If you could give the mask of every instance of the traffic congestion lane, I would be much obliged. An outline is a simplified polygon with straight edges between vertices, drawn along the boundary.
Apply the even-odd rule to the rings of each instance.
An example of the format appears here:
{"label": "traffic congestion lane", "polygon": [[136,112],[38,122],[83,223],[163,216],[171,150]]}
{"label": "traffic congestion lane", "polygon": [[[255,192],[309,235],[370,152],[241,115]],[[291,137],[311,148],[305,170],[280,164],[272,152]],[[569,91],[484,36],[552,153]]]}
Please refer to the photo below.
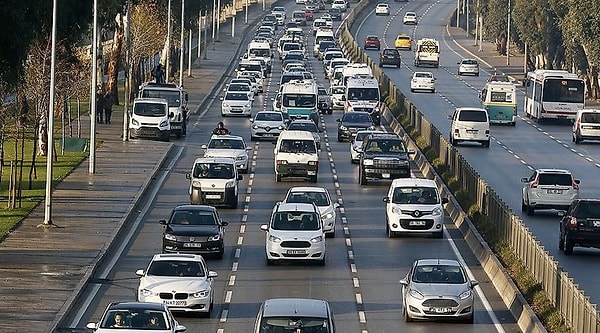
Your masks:
{"label": "traffic congestion lane", "polygon": [[[527,225],[546,248],[576,280],[593,299],[597,298],[600,290],[586,271],[581,259],[575,256],[567,257],[558,250],[558,218],[555,212],[536,212],[536,216],[530,217],[520,212],[522,184],[520,178],[529,176],[533,167],[553,167],[571,170],[575,177],[582,180],[581,197],[595,197],[599,196],[596,161],[594,157],[600,149],[596,144],[585,148],[585,154],[581,152],[579,147],[570,142],[570,126],[551,124],[540,124],[528,121],[518,121],[516,128],[505,126],[492,126],[491,133],[494,138],[493,144],[489,150],[463,146],[458,149],[516,213],[520,215]],[[461,53],[448,38],[438,36],[443,27],[430,26],[420,23],[417,32],[430,36],[435,33],[442,42],[442,68],[432,70],[438,79],[436,84],[437,95],[433,96],[423,94],[407,93],[412,102],[445,134],[449,131],[449,122],[444,116],[451,113],[453,106],[480,105],[477,96],[478,86],[483,87],[485,77],[460,77],[458,85],[452,61],[462,58]],[[402,91],[408,92],[408,73],[391,69],[384,69],[390,78],[397,84]],[[359,31],[359,36],[369,34],[378,29],[385,29],[386,24],[380,18],[368,17],[363,26],[371,30]],[[432,14],[437,13],[432,8],[422,19],[438,23],[442,14],[452,9],[439,10],[437,17]],[[600,255],[599,250],[578,248],[575,252],[587,257],[595,257]],[[440,112],[439,102],[431,102],[436,99],[448,102],[448,106],[441,109],[447,112]],[[522,98],[518,98],[518,113],[522,114]],[[447,55],[451,58],[449,68],[445,67]],[[412,63],[406,66],[412,69]]]}

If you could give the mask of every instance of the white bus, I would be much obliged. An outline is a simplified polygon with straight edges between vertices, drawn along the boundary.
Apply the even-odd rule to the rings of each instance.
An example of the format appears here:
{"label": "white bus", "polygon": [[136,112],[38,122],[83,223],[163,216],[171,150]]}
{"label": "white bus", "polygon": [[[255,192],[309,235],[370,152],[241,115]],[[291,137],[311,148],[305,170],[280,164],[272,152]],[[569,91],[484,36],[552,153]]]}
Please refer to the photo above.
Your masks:
{"label": "white bus", "polygon": [[576,74],[561,70],[541,70],[539,69],[527,74],[525,85],[526,87],[526,93],[524,105],[524,110],[527,117],[538,119],[567,119],[574,120],[578,109],[584,109],[585,89],[584,80],[579,78]]}

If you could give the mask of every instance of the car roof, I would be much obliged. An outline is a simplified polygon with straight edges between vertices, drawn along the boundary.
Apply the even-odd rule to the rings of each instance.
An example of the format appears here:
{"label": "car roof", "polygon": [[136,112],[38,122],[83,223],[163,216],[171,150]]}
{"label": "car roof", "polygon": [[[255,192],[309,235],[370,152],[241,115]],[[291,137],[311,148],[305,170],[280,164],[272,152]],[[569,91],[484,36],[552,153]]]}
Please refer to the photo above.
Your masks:
{"label": "car roof", "polygon": [[117,303],[112,303],[108,306],[108,310],[115,310],[124,309],[122,310],[131,309],[136,309],[143,310],[145,309],[159,311],[164,311],[166,306],[162,303],[146,302],[115,302]]}
{"label": "car roof", "polygon": [[562,169],[546,168],[535,169],[539,173],[549,173],[566,174],[571,174],[571,172],[567,170]]}
{"label": "car roof", "polygon": [[461,266],[459,262],[457,260],[451,259],[418,259],[416,262],[418,266],[425,265],[444,265]]}
{"label": "car roof", "polygon": [[262,317],[297,316],[323,318],[327,318],[329,315],[329,307],[327,302],[323,300],[295,298],[281,298],[277,299],[269,299],[264,302],[262,308],[263,310]]}
{"label": "car roof", "polygon": [[296,130],[285,130],[280,133],[279,137],[282,141],[283,139],[287,140],[314,140],[314,137],[312,133],[308,131]]}
{"label": "car roof", "polygon": [[239,140],[243,140],[243,137],[235,135],[218,135],[214,134],[212,135],[211,136],[211,141],[214,137],[214,139],[226,139]]}
{"label": "car roof", "polygon": [[291,193],[292,192],[322,192],[324,193],[329,191],[327,189],[323,187],[311,186],[294,186],[296,187],[292,187],[287,190]]}
{"label": "car roof", "polygon": [[182,205],[179,205],[174,208],[173,211],[209,211],[216,212],[216,208],[214,206],[206,205],[199,205],[186,204]]}
{"label": "car roof", "polygon": [[393,180],[390,186],[391,187],[395,188],[396,187],[433,187],[437,188],[437,185],[435,181],[430,179],[422,178],[399,178]]}
{"label": "car roof", "polygon": [[318,212],[318,210],[314,204],[312,203],[283,203],[283,202],[277,204],[276,209],[277,212],[295,211],[304,212]]}
{"label": "car roof", "polygon": [[197,254],[183,253],[162,253],[160,254],[155,254],[152,259],[152,261],[193,261],[200,262],[204,261],[202,256]]}
{"label": "car roof", "polygon": [[381,132],[383,133],[374,133],[370,134],[370,137],[375,138],[377,138],[382,139],[380,138],[387,139],[397,139],[402,140],[402,139],[398,134],[386,132]]}
{"label": "car roof", "polygon": [[218,163],[233,164],[236,162],[232,159],[234,158],[226,157],[200,157],[195,160],[194,164],[199,163]]}

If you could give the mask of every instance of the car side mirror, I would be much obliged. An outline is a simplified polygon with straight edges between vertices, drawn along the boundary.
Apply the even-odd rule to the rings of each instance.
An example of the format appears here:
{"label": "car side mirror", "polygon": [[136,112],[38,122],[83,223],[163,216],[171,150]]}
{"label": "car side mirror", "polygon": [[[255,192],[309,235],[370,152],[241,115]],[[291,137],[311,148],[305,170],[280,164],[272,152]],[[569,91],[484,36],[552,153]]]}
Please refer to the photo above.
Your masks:
{"label": "car side mirror", "polygon": [[384,197],[383,200],[383,202],[387,203],[391,202],[390,201],[389,197]]}
{"label": "car side mirror", "polygon": [[159,220],[159,224],[164,225],[168,224],[167,223],[167,221],[163,219],[164,220]]}
{"label": "car side mirror", "polygon": [[403,285],[404,286],[408,286],[408,284],[409,284],[407,279],[405,278],[400,280],[399,279],[399,284]]}
{"label": "car side mirror", "polygon": [[221,221],[220,225],[223,226],[228,226],[229,224],[229,222],[225,221]]}
{"label": "car side mirror", "polygon": [[264,231],[268,231],[268,225],[264,224],[266,225],[262,225],[261,224],[260,229]]}
{"label": "car side mirror", "polygon": [[243,176],[239,174],[238,173],[237,180],[239,181],[243,180]]}
{"label": "car side mirror", "polygon": [[202,144],[200,148],[203,149],[207,149],[207,145],[206,144]]}
{"label": "car side mirror", "polygon": [[526,177],[520,179],[522,180],[519,180],[523,183],[528,183],[528,178],[524,178]]}
{"label": "car side mirror", "polygon": [[186,176],[186,179],[190,180],[192,178],[190,173],[186,173],[185,178]]}
{"label": "car side mirror", "polygon": [[220,101],[223,101],[225,99],[222,97],[220,97]]}
{"label": "car side mirror", "polygon": [[577,179],[573,181],[577,184],[580,184],[580,180],[578,179]]}
{"label": "car side mirror", "polygon": [[447,115],[447,119],[449,120],[452,120],[452,115]]}
{"label": "car side mirror", "polygon": [[559,210],[557,213],[558,216],[560,217],[564,217],[566,215],[566,211],[562,210]]}
{"label": "car side mirror", "polygon": [[137,276],[141,276],[140,277],[144,275],[145,272],[144,269],[139,269],[138,270],[137,269],[135,273]]}
{"label": "car side mirror", "polygon": [[252,150],[252,147],[246,147],[245,150],[248,151]]}
{"label": "car side mirror", "polygon": [[341,119],[336,119],[336,122],[340,123],[341,121]]}
{"label": "car side mirror", "polygon": [[470,283],[471,288],[473,288],[478,285],[479,285],[479,281],[475,280],[471,280]]}

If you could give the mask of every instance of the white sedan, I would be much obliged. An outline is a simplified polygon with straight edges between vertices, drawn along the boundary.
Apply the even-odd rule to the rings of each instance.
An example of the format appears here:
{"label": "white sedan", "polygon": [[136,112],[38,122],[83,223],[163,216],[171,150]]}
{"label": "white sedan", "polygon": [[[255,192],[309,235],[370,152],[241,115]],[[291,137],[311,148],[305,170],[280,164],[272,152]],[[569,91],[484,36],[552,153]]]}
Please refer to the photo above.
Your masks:
{"label": "white sedan", "polygon": [[403,18],[403,24],[411,24],[416,25],[417,23],[417,15],[415,12],[409,11],[407,12],[406,12]]}
{"label": "white sedan", "polygon": [[412,77],[410,84],[410,89],[412,93],[418,90],[425,90],[429,91],[433,93],[435,92],[435,82],[436,80],[432,72],[415,72]]}
{"label": "white sedan", "polygon": [[390,15],[390,12],[389,5],[385,3],[380,3],[376,5],[375,14],[378,15]]}
{"label": "white sedan", "polygon": [[217,273],[208,269],[202,255],[174,253],[176,254],[158,254],[154,255],[146,270],[141,269],[136,271],[136,275],[140,276],[137,298],[142,302],[164,303],[171,311],[198,312],[209,316],[213,306],[214,295],[213,284],[213,279],[217,277]]}
{"label": "white sedan", "polygon": [[244,92],[227,92],[224,97],[221,98],[222,103],[221,108],[221,114],[223,117],[227,116],[236,115],[240,115],[244,116],[251,117],[252,103],[253,102],[248,93]]}
{"label": "white sedan", "polygon": [[204,157],[227,157],[231,158],[235,161],[236,167],[240,173],[248,173],[249,161],[248,152],[253,148],[247,147],[242,137],[233,135],[212,135],[208,144],[206,145],[202,145],[201,148],[204,149]]}
{"label": "white sedan", "polygon": [[289,203],[308,203],[313,202],[318,207],[323,223],[323,227],[326,237],[335,237],[335,224],[337,217],[336,211],[339,207],[338,203],[333,201],[327,189],[322,187],[291,187],[288,191],[284,202]]}

